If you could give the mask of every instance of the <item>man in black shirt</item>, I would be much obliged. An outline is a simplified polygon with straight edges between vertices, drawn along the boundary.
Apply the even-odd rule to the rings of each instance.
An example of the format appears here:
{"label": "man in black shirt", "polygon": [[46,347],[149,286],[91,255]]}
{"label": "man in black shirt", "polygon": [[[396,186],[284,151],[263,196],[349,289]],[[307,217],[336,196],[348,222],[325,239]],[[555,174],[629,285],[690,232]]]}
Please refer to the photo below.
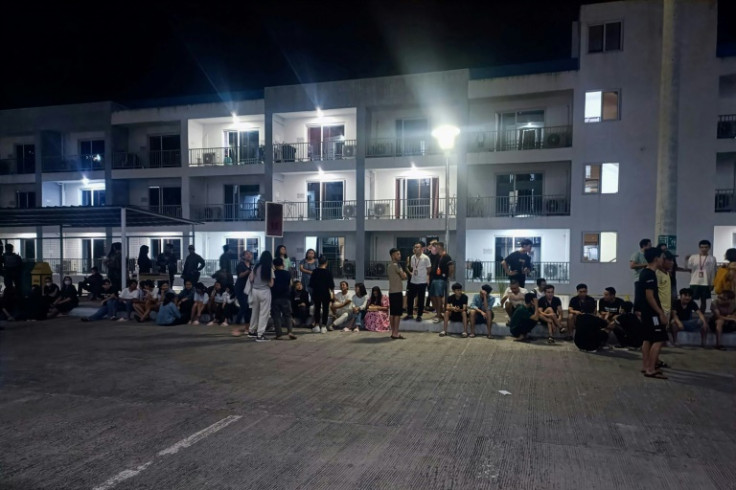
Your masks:
{"label": "man in black shirt", "polygon": [[656,271],[660,266],[662,261],[662,251],[658,248],[649,248],[644,251],[647,267],[641,270],[637,285],[638,289],[636,297],[639,302],[636,309],[641,313],[642,331],[643,335],[642,354],[644,376],[659,379],[668,379],[662,372],[656,369],[657,362],[659,353],[664,342],[668,341],[667,326],[667,319],[661,307],[658,291],[658,283]]}
{"label": "man in black shirt", "polygon": [[582,314],[588,314],[595,315],[597,306],[596,301],[591,297],[587,295],[588,289],[587,285],[583,283],[576,285],[577,295],[570,300],[568,308],[568,330],[570,331],[569,336],[573,336],[576,325],[577,317]]}
{"label": "man in black shirt", "polygon": [[553,333],[554,329],[561,330],[561,324],[563,316],[562,311],[561,300],[554,295],[556,289],[551,285],[546,285],[544,289],[544,296],[538,300],[537,307],[537,312],[540,323],[545,324],[548,328],[548,343],[554,343]]}
{"label": "man in black shirt", "polygon": [[503,268],[509,279],[518,281],[521,288],[524,288],[526,276],[533,268],[531,258],[529,254],[532,247],[532,242],[528,239],[523,239],[520,244],[521,246],[518,251],[513,252],[502,261]]}
{"label": "man in black shirt", "polygon": [[630,301],[624,301],[621,308],[621,313],[615,318],[613,326],[613,331],[619,343],[619,347],[626,347],[638,349],[642,344],[642,326],[638,316],[633,312],[634,304]]}
{"label": "man in black shirt", "polygon": [[189,280],[194,284],[199,283],[200,272],[206,265],[203,258],[195,252],[195,246],[192,244],[188,246],[189,254],[187,257],[183,266],[182,279],[185,281]]}
{"label": "man in black shirt", "polygon": [[454,264],[450,255],[446,253],[443,242],[436,242],[435,247],[437,252],[436,259],[436,263],[432,264],[432,273],[429,291],[436,314],[435,323],[441,322],[444,318],[443,314],[444,310],[444,301],[448,293],[448,283],[449,279],[454,273]]}
{"label": "man in black shirt", "polygon": [[165,243],[164,252],[158,255],[156,260],[159,273],[164,274],[168,272],[170,284],[172,288],[174,284],[174,277],[177,271],[177,262],[178,260],[177,255],[174,251],[174,247],[172,243]]}
{"label": "man in black shirt", "polygon": [[606,320],[609,325],[613,323],[615,319],[622,311],[621,309],[624,302],[621,298],[616,297],[616,290],[612,287],[607,287],[604,291],[603,296],[598,303],[598,316],[603,319]]}
{"label": "man in black shirt", "polygon": [[[292,324],[290,300],[289,296],[291,284],[291,274],[285,270],[282,257],[273,258],[273,265],[275,269],[273,285],[271,288],[271,316],[273,321],[276,334],[275,340],[294,340],[297,338],[292,332],[293,324]],[[284,335],[282,327],[287,327],[287,335]]]}
{"label": "man in black shirt", "polygon": [[452,290],[453,294],[448,297],[446,301],[446,309],[444,317],[443,331],[438,335],[443,336],[447,336],[448,322],[462,322],[463,328],[462,337],[464,338],[468,337],[467,328],[468,328],[467,315],[468,297],[463,292],[461,284],[456,283],[452,285]]}
{"label": "man in black shirt", "polygon": [[89,300],[103,299],[103,277],[98,271],[97,267],[93,266],[90,270],[91,274],[78,283],[78,293],[81,298],[83,295],[83,290],[90,291]]}
{"label": "man in black shirt", "polygon": [[576,327],[574,341],[575,345],[581,350],[586,351],[596,351],[605,345],[608,339],[608,323],[603,319],[591,314],[584,313],[578,316],[576,323]]}

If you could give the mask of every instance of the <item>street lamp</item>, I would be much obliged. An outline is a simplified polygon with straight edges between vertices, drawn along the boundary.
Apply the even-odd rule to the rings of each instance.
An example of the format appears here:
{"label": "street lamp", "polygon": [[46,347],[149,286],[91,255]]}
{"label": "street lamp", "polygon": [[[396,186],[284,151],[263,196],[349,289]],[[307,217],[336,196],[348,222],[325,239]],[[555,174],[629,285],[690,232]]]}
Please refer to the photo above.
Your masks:
{"label": "street lamp", "polygon": [[445,155],[445,165],[446,169],[445,176],[445,249],[449,250],[449,178],[450,180],[449,165],[450,153],[454,147],[456,138],[460,132],[459,128],[451,125],[443,125],[434,129],[431,134],[437,141],[440,147],[443,151]]}

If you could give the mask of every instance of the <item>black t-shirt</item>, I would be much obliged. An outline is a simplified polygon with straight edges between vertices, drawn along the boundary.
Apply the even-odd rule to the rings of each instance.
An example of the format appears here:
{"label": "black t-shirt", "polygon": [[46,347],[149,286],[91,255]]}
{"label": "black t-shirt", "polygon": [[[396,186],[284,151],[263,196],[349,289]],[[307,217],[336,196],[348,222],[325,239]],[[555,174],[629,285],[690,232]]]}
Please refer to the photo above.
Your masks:
{"label": "black t-shirt", "polygon": [[620,313],[622,307],[624,302],[621,298],[615,298],[610,302],[605,301],[605,299],[601,298],[598,303],[598,312],[606,312],[610,314],[616,315]]}
{"label": "black t-shirt", "polygon": [[594,314],[596,310],[597,305],[595,300],[590,296],[586,296],[584,300],[581,300],[580,296],[576,296],[571,299],[569,303],[569,307],[578,311],[588,314]]}
{"label": "black t-shirt", "polygon": [[281,269],[274,270],[274,283],[271,289],[272,299],[288,299],[290,289],[291,275],[288,271]]}
{"label": "black t-shirt", "polygon": [[574,341],[577,347],[584,350],[595,350],[601,347],[606,341],[608,337],[607,333],[601,330],[607,326],[607,322],[601,318],[595,316],[591,314],[584,314],[577,317],[575,328],[575,337]]}
{"label": "black t-shirt", "polygon": [[436,277],[436,272],[440,256],[437,254],[429,254],[430,262],[430,281],[435,279]]}
{"label": "black t-shirt", "polygon": [[[461,308],[468,305],[468,295],[462,294],[459,298],[454,294],[448,296],[447,301],[448,305]],[[453,318],[462,318],[462,312],[451,312],[450,317]]]}
{"label": "black t-shirt", "polygon": [[641,270],[639,277],[639,281],[636,283],[637,291],[636,297],[638,303],[636,309],[642,313],[642,317],[645,315],[652,317],[656,316],[656,312],[651,307],[646,299],[646,290],[652,290],[654,294],[653,295],[657,305],[661,308],[658,292],[658,283],[655,271],[652,270],[647,267]]}
{"label": "black t-shirt", "polygon": [[695,302],[691,300],[687,305],[682,305],[681,301],[678,300],[673,303],[673,310],[676,314],[678,319],[681,321],[687,321],[693,319],[693,313],[699,311],[699,308]]}
{"label": "black t-shirt", "polygon": [[[437,262],[433,266],[433,279],[438,279],[447,280],[449,276],[449,269],[452,262],[452,258],[447,254],[437,258]],[[439,269],[440,275],[437,274],[437,269]]]}
{"label": "black t-shirt", "polygon": [[546,296],[538,300],[538,307],[543,310],[548,308],[552,308],[556,313],[561,306],[561,301],[558,297],[554,296],[550,302]]}
{"label": "black t-shirt", "polygon": [[335,286],[331,272],[323,268],[319,267],[313,271],[309,281],[309,285],[313,292],[313,295],[318,298],[330,297],[330,291],[334,290]]}
{"label": "black t-shirt", "polygon": [[[519,274],[524,275],[523,271],[525,268],[532,269],[531,258],[528,254],[519,251],[515,251],[508,255],[504,260],[508,266],[511,271],[518,271]],[[511,276],[512,278],[515,276]]]}
{"label": "black t-shirt", "polygon": [[[239,261],[236,267],[236,275],[240,276],[239,275],[244,272],[249,270],[252,271],[252,266],[248,266],[244,261]],[[235,291],[239,292],[243,290],[248,276],[247,275],[243,277],[237,277],[235,284]]]}

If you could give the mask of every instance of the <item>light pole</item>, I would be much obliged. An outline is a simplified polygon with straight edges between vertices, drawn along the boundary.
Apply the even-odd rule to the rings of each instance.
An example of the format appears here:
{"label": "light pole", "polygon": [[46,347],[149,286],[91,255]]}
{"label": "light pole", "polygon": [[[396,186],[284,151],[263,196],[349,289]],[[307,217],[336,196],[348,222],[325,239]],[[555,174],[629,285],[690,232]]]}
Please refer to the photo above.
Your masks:
{"label": "light pole", "polygon": [[460,132],[459,128],[451,125],[443,125],[434,129],[431,134],[437,141],[440,147],[443,151],[445,155],[445,216],[445,250],[449,250],[449,185],[450,173],[449,169],[450,153],[453,149],[455,144],[455,139]]}

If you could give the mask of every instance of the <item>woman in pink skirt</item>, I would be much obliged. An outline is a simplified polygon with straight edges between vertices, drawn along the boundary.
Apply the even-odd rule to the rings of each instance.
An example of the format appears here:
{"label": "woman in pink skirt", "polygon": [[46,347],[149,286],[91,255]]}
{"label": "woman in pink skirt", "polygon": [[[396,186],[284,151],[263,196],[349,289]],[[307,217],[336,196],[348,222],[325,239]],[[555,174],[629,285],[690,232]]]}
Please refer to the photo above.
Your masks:
{"label": "woman in pink skirt", "polygon": [[372,288],[371,296],[368,302],[364,323],[366,330],[380,332],[385,332],[390,329],[388,312],[389,302],[388,297],[382,293],[378,285]]}

